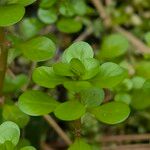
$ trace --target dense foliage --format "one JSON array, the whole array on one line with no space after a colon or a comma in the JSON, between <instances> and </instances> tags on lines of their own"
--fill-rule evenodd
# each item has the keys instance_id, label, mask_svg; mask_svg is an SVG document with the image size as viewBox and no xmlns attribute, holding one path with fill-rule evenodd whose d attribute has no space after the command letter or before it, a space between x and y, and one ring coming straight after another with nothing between
<instances>
[{"instance_id":1,"label":"dense foliage","mask_svg":"<svg viewBox=\"0 0 150 150\"><path fill-rule=\"evenodd\" d=\"M0 150L28 150L43 149L43 143L59 145L59 137L64 141L65 149L72 150L98 150L100 146L99 140L99 136L107 131L110 135L119 131L119 133L149 132L150 130L149 126L150 88L150 47L150 40L149 23L150 13L148 10L150 4L149 0L136 0L123 2L119 0L114 1L84 0L36 0L1 0L0 4L0 102L1 106L0 111L0 118L1 122L0 129ZM54 129L59 136L53 132ZM140 123L144 120L144 124ZM128 130L125 129L128 125ZM49 123L47 124L44 119ZM90 140L92 135L92 141Z\"/></svg>"}]
</instances>

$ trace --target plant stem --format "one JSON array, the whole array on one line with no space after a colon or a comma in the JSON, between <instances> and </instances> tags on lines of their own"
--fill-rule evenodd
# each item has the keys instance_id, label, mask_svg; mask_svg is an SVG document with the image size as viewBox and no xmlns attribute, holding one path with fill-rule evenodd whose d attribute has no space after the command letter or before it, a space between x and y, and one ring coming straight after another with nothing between
<instances>
[{"instance_id":1,"label":"plant stem","mask_svg":"<svg viewBox=\"0 0 150 150\"><path fill-rule=\"evenodd\" d=\"M5 29L4 28L0 28L0 96L2 96L3 83L4 83L5 74L7 66L7 59L8 51L5 38Z\"/></svg>"},{"instance_id":2,"label":"plant stem","mask_svg":"<svg viewBox=\"0 0 150 150\"><path fill-rule=\"evenodd\" d=\"M81 120L80 119L73 122L75 132L75 136L76 138L80 138L81 136Z\"/></svg>"},{"instance_id":3,"label":"plant stem","mask_svg":"<svg viewBox=\"0 0 150 150\"><path fill-rule=\"evenodd\" d=\"M71 145L72 143L72 142L65 132L61 129L52 117L48 115L45 115L43 116L44 118L48 123L48 124L52 126L52 127L58 134L66 143L67 145Z\"/></svg>"}]
</instances>

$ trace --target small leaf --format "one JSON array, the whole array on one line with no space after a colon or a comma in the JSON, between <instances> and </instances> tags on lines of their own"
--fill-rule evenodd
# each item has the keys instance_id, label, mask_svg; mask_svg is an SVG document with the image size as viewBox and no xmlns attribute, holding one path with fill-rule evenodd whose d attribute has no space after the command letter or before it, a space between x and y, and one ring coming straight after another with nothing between
<instances>
[{"instance_id":1,"label":"small leaf","mask_svg":"<svg viewBox=\"0 0 150 150\"><path fill-rule=\"evenodd\" d=\"M98 88L92 88L94 87L90 88L85 90L83 90L80 92L81 102L88 107L94 107L98 106L103 102L104 98L104 91L102 89Z\"/></svg>"},{"instance_id":2,"label":"small leaf","mask_svg":"<svg viewBox=\"0 0 150 150\"><path fill-rule=\"evenodd\" d=\"M89 58L93 58L94 55L92 47L87 43L82 41L78 42L76 42L74 43L65 50L62 57L62 61L65 62L69 63L71 60L71 59L76 58L82 61L84 59Z\"/></svg>"},{"instance_id":3,"label":"small leaf","mask_svg":"<svg viewBox=\"0 0 150 150\"><path fill-rule=\"evenodd\" d=\"M20 89L27 83L28 79L26 75L22 74L18 75L15 77L14 78L10 76L6 75L4 83L3 92L6 93L10 93L15 92Z\"/></svg>"},{"instance_id":4,"label":"small leaf","mask_svg":"<svg viewBox=\"0 0 150 150\"><path fill-rule=\"evenodd\" d=\"M126 38L123 36L119 34L112 34L105 38L102 44L100 54L99 52L99 57L101 58L108 59L117 57L123 55L127 50L129 46L129 44Z\"/></svg>"},{"instance_id":5,"label":"small leaf","mask_svg":"<svg viewBox=\"0 0 150 150\"><path fill-rule=\"evenodd\" d=\"M127 71L123 68L116 64L111 62L106 62L108 63L105 63L100 66L100 70L98 74L92 79L90 81L96 86L102 88L111 88L115 86L125 79L125 78L127 75Z\"/></svg>"},{"instance_id":6,"label":"small leaf","mask_svg":"<svg viewBox=\"0 0 150 150\"><path fill-rule=\"evenodd\" d=\"M20 48L23 52L25 56L29 59L33 61L44 61L49 59L52 58L55 52L56 48L54 43L49 38L42 36L38 37L37 37L25 42L20 45Z\"/></svg>"},{"instance_id":7,"label":"small leaf","mask_svg":"<svg viewBox=\"0 0 150 150\"><path fill-rule=\"evenodd\" d=\"M54 112L56 117L62 120L67 121L77 120L78 119L84 115L86 110L85 108L80 102L76 101L67 101L69 102L65 102L59 105Z\"/></svg>"},{"instance_id":8,"label":"small leaf","mask_svg":"<svg viewBox=\"0 0 150 150\"><path fill-rule=\"evenodd\" d=\"M54 64L53 67L54 72L58 75L63 76L74 76L73 72L71 71L70 64L61 62Z\"/></svg>"},{"instance_id":9,"label":"small leaf","mask_svg":"<svg viewBox=\"0 0 150 150\"><path fill-rule=\"evenodd\" d=\"M64 18L60 19L57 23L57 27L60 32L69 33L75 33L81 30L82 28L82 23L80 21L70 18Z\"/></svg>"},{"instance_id":10,"label":"small leaf","mask_svg":"<svg viewBox=\"0 0 150 150\"><path fill-rule=\"evenodd\" d=\"M2 144L0 144L0 150L15 150L15 147L12 142L8 141L7 141Z\"/></svg>"},{"instance_id":11,"label":"small leaf","mask_svg":"<svg viewBox=\"0 0 150 150\"><path fill-rule=\"evenodd\" d=\"M133 89L138 89L142 88L143 85L145 81L145 79L139 76L134 76L131 80L133 84Z\"/></svg>"},{"instance_id":12,"label":"small leaf","mask_svg":"<svg viewBox=\"0 0 150 150\"><path fill-rule=\"evenodd\" d=\"M0 16L0 25L1 27L10 26L20 21L24 15L25 11L25 8L23 6L14 4L15 5L12 5L0 6L0 14L3 14L1 15Z\"/></svg>"},{"instance_id":13,"label":"small leaf","mask_svg":"<svg viewBox=\"0 0 150 150\"><path fill-rule=\"evenodd\" d=\"M63 84L65 88L69 90L70 91L77 92L81 92L79 91L87 89L93 86L89 83L91 82L85 81L66 81L68 82L64 82L64 84Z\"/></svg>"},{"instance_id":14,"label":"small leaf","mask_svg":"<svg viewBox=\"0 0 150 150\"><path fill-rule=\"evenodd\" d=\"M82 139L76 139L74 143L70 146L68 150L92 150L90 146Z\"/></svg>"},{"instance_id":15,"label":"small leaf","mask_svg":"<svg viewBox=\"0 0 150 150\"><path fill-rule=\"evenodd\" d=\"M145 35L145 40L149 47L150 45L150 32L147 32Z\"/></svg>"},{"instance_id":16,"label":"small leaf","mask_svg":"<svg viewBox=\"0 0 150 150\"><path fill-rule=\"evenodd\" d=\"M57 15L56 10L52 9L44 9L40 8L38 11L38 16L41 21L46 24L51 24L55 22L56 22L57 18Z\"/></svg>"},{"instance_id":17,"label":"small leaf","mask_svg":"<svg viewBox=\"0 0 150 150\"><path fill-rule=\"evenodd\" d=\"M77 1L78 0L72 0L74 11L77 15L81 15L81 16L86 14L88 10L88 8L86 4L85 0L81 0ZM82 8L82 9L81 10L81 8Z\"/></svg>"},{"instance_id":18,"label":"small leaf","mask_svg":"<svg viewBox=\"0 0 150 150\"><path fill-rule=\"evenodd\" d=\"M123 102L129 105L131 102L131 97L128 93L124 93L120 92L122 93L117 93L114 98L115 101L118 101Z\"/></svg>"},{"instance_id":19,"label":"small leaf","mask_svg":"<svg viewBox=\"0 0 150 150\"><path fill-rule=\"evenodd\" d=\"M54 110L58 104L58 102L56 101L51 97L44 93L43 92L30 90L31 91L27 91L24 93L19 97L18 105L21 110L25 113L32 116L38 116L50 113L50 112L54 111Z\"/></svg>"},{"instance_id":20,"label":"small leaf","mask_svg":"<svg viewBox=\"0 0 150 150\"><path fill-rule=\"evenodd\" d=\"M54 5L57 1L58 0L41 0L40 5L41 8L49 8Z\"/></svg>"},{"instance_id":21,"label":"small leaf","mask_svg":"<svg viewBox=\"0 0 150 150\"><path fill-rule=\"evenodd\" d=\"M109 124L115 124L123 122L126 118L127 119L130 113L130 110L128 105L124 103L120 102L108 102L110 103L103 104L103 105L93 109L92 112L99 121Z\"/></svg>"},{"instance_id":22,"label":"small leaf","mask_svg":"<svg viewBox=\"0 0 150 150\"><path fill-rule=\"evenodd\" d=\"M19 125L19 127L24 128L22 127L26 126L29 121L29 116L23 113L17 106L13 105L4 105L3 110L3 118L6 120L12 121Z\"/></svg>"},{"instance_id":23,"label":"small leaf","mask_svg":"<svg viewBox=\"0 0 150 150\"><path fill-rule=\"evenodd\" d=\"M59 8L60 15L61 13L63 16L70 17L74 15L75 14L74 10L73 5L70 0L66 0L66 1L61 2Z\"/></svg>"},{"instance_id":24,"label":"small leaf","mask_svg":"<svg viewBox=\"0 0 150 150\"><path fill-rule=\"evenodd\" d=\"M56 75L55 72L54 72L52 67L41 66L41 67L36 68L33 73L32 77L34 82L41 86L49 88L53 88L57 86L58 85L62 84L63 82L68 81L68 79L64 77Z\"/></svg>"},{"instance_id":25,"label":"small leaf","mask_svg":"<svg viewBox=\"0 0 150 150\"><path fill-rule=\"evenodd\" d=\"M148 61L142 61L138 62L135 66L136 73L137 75L147 79L150 79L150 69L149 71L150 66L150 62Z\"/></svg>"},{"instance_id":26,"label":"small leaf","mask_svg":"<svg viewBox=\"0 0 150 150\"><path fill-rule=\"evenodd\" d=\"M35 2L37 0L7 0L8 2L6 3L11 4L17 4L25 6L29 5Z\"/></svg>"},{"instance_id":27,"label":"small leaf","mask_svg":"<svg viewBox=\"0 0 150 150\"><path fill-rule=\"evenodd\" d=\"M86 58L88 59L83 59L82 62L84 65L86 72L85 70L84 76L83 74L81 78L84 80L90 79L95 76L96 76L97 73L98 75L100 65L99 61L93 58Z\"/></svg>"},{"instance_id":28,"label":"small leaf","mask_svg":"<svg viewBox=\"0 0 150 150\"><path fill-rule=\"evenodd\" d=\"M15 146L16 146L19 140L20 134L20 130L18 126L16 126L18 125L10 121L7 121L5 122L0 125L0 144L2 144L8 141L10 142Z\"/></svg>"},{"instance_id":29,"label":"small leaf","mask_svg":"<svg viewBox=\"0 0 150 150\"><path fill-rule=\"evenodd\" d=\"M41 29L42 29L43 25L37 18L33 18L34 17L30 18L26 18L21 21L19 25L19 30L20 28L21 37L22 35L24 39L28 39L32 37L33 37L38 34Z\"/></svg>"},{"instance_id":30,"label":"small leaf","mask_svg":"<svg viewBox=\"0 0 150 150\"><path fill-rule=\"evenodd\" d=\"M150 99L149 101L150 95L150 80L146 80L142 87L138 89L133 91L132 94L132 99L131 104L134 108L139 110L149 108L150 106Z\"/></svg>"},{"instance_id":31,"label":"small leaf","mask_svg":"<svg viewBox=\"0 0 150 150\"><path fill-rule=\"evenodd\" d=\"M33 147L31 146L27 146L20 149L21 150L37 150Z\"/></svg>"},{"instance_id":32,"label":"small leaf","mask_svg":"<svg viewBox=\"0 0 150 150\"><path fill-rule=\"evenodd\" d=\"M85 73L85 68L83 64L79 59L75 58L71 59L70 63L70 67L73 73L75 73L78 77L79 75L79 77Z\"/></svg>"}]
</instances>

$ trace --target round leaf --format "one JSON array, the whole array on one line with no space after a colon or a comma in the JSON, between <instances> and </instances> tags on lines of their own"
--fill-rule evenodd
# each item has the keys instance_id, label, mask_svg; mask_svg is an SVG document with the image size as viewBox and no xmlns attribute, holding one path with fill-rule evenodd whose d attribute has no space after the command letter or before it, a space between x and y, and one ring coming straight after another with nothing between
<instances>
[{"instance_id":1,"label":"round leaf","mask_svg":"<svg viewBox=\"0 0 150 150\"><path fill-rule=\"evenodd\" d=\"M51 24L55 22L56 22L57 18L57 15L55 10L53 9L44 9L40 8L38 11L38 16L41 21L46 24Z\"/></svg>"},{"instance_id":2,"label":"round leaf","mask_svg":"<svg viewBox=\"0 0 150 150\"><path fill-rule=\"evenodd\" d=\"M61 62L54 64L53 67L54 72L58 75L63 76L74 76L73 72L71 71L70 64Z\"/></svg>"},{"instance_id":3,"label":"round leaf","mask_svg":"<svg viewBox=\"0 0 150 150\"><path fill-rule=\"evenodd\" d=\"M137 75L147 79L150 79L150 69L149 71L150 66L150 62L148 61L141 61L136 64L135 68Z\"/></svg>"},{"instance_id":4,"label":"round leaf","mask_svg":"<svg viewBox=\"0 0 150 150\"><path fill-rule=\"evenodd\" d=\"M48 8L55 4L57 1L58 0L41 0L40 5L41 8Z\"/></svg>"},{"instance_id":5,"label":"round leaf","mask_svg":"<svg viewBox=\"0 0 150 150\"><path fill-rule=\"evenodd\" d=\"M76 139L74 143L70 146L68 150L92 150L90 146L82 139Z\"/></svg>"},{"instance_id":6,"label":"round leaf","mask_svg":"<svg viewBox=\"0 0 150 150\"><path fill-rule=\"evenodd\" d=\"M22 50L24 55L29 59L33 61L44 61L49 59L52 58L55 52L56 48L54 43L49 38L42 36L38 37L37 37L25 42L20 45L20 49Z\"/></svg>"},{"instance_id":7,"label":"round leaf","mask_svg":"<svg viewBox=\"0 0 150 150\"><path fill-rule=\"evenodd\" d=\"M83 116L84 115L86 110L85 108L80 102L76 101L70 101L63 103L58 106L54 112L56 117L62 120L67 121L76 120Z\"/></svg>"},{"instance_id":8,"label":"round leaf","mask_svg":"<svg viewBox=\"0 0 150 150\"><path fill-rule=\"evenodd\" d=\"M80 95L82 103L88 107L94 107L98 106L103 102L104 98L104 91L102 89L98 88L88 88L90 89L82 90L80 93Z\"/></svg>"},{"instance_id":9,"label":"round leaf","mask_svg":"<svg viewBox=\"0 0 150 150\"><path fill-rule=\"evenodd\" d=\"M75 33L81 30L82 26L82 23L80 21L70 18L64 18L60 20L59 20L57 24L57 27L59 31L66 33Z\"/></svg>"},{"instance_id":10,"label":"round leaf","mask_svg":"<svg viewBox=\"0 0 150 150\"><path fill-rule=\"evenodd\" d=\"M19 30L20 28L21 37L22 35L24 39L27 39L32 37L38 34L41 29L42 29L43 25L37 18L26 18L24 19L23 20L19 25Z\"/></svg>"},{"instance_id":11,"label":"round leaf","mask_svg":"<svg viewBox=\"0 0 150 150\"><path fill-rule=\"evenodd\" d=\"M95 76L96 76L97 73L98 75L100 65L99 61L93 58L86 58L88 59L83 59L82 62L84 64L85 68L86 72L85 70L84 76L83 74L81 78L84 80L90 79Z\"/></svg>"},{"instance_id":12,"label":"round leaf","mask_svg":"<svg viewBox=\"0 0 150 150\"><path fill-rule=\"evenodd\" d=\"M107 58L105 59L114 58L124 54L127 50L129 46L129 44L126 38L123 36L119 34L112 34L105 38L102 44L100 54L99 53L100 58Z\"/></svg>"},{"instance_id":13,"label":"round leaf","mask_svg":"<svg viewBox=\"0 0 150 150\"><path fill-rule=\"evenodd\" d=\"M116 64L111 62L106 62L108 63L105 63L100 66L100 70L98 74L92 79L91 80L94 85L101 88L111 88L115 86L125 79L125 78L127 75L127 71L123 68Z\"/></svg>"},{"instance_id":14,"label":"round leaf","mask_svg":"<svg viewBox=\"0 0 150 150\"><path fill-rule=\"evenodd\" d=\"M70 0L66 0L66 1L61 2L59 7L59 11L63 16L70 17L74 15L75 13L74 12L73 3L70 2Z\"/></svg>"},{"instance_id":15,"label":"round leaf","mask_svg":"<svg viewBox=\"0 0 150 150\"><path fill-rule=\"evenodd\" d=\"M19 140L20 134L20 130L18 126L16 126L18 125L10 121L7 121L3 123L0 125L0 144L2 144L6 142L7 141L11 142L14 146L17 145L17 144Z\"/></svg>"},{"instance_id":16,"label":"round leaf","mask_svg":"<svg viewBox=\"0 0 150 150\"><path fill-rule=\"evenodd\" d=\"M146 80L143 86L139 89L133 91L132 95L132 99L131 104L134 108L139 110L141 109L145 109L150 107L150 80Z\"/></svg>"},{"instance_id":17,"label":"round leaf","mask_svg":"<svg viewBox=\"0 0 150 150\"><path fill-rule=\"evenodd\" d=\"M1 27L10 26L20 21L24 15L25 11L25 8L23 6L14 4L15 5L12 5L0 6L0 15L1 13L0 18L0 25Z\"/></svg>"},{"instance_id":18,"label":"round leaf","mask_svg":"<svg viewBox=\"0 0 150 150\"><path fill-rule=\"evenodd\" d=\"M93 86L89 83L91 82L85 81L66 81L68 82L64 82L64 84L63 84L65 88L69 90L70 91L77 92L81 92L79 91L87 89Z\"/></svg>"},{"instance_id":19,"label":"round leaf","mask_svg":"<svg viewBox=\"0 0 150 150\"><path fill-rule=\"evenodd\" d=\"M93 58L94 55L92 47L87 43L82 41L78 42L76 42L74 43L65 50L62 57L62 61L65 62L69 63L70 62L72 58L76 58L82 61L84 59L89 58Z\"/></svg>"},{"instance_id":20,"label":"round leaf","mask_svg":"<svg viewBox=\"0 0 150 150\"><path fill-rule=\"evenodd\" d=\"M4 105L3 110L3 117L6 121L7 120L15 122L18 126L19 124L19 127L23 128L29 121L29 116L23 113L17 106L13 105Z\"/></svg>"},{"instance_id":21,"label":"round leaf","mask_svg":"<svg viewBox=\"0 0 150 150\"><path fill-rule=\"evenodd\" d=\"M108 103L107 103L103 105L93 109L92 112L99 121L109 124L115 124L120 123L127 119L130 113L130 109L128 105L124 103L120 102L110 102Z\"/></svg>"},{"instance_id":22,"label":"round leaf","mask_svg":"<svg viewBox=\"0 0 150 150\"><path fill-rule=\"evenodd\" d=\"M27 91L20 96L19 99L18 105L21 110L25 113L32 116L37 116L47 114L53 111L54 111L54 110L58 104L58 102L56 101L51 97L44 93L39 91L35 91L31 90L32 91Z\"/></svg>"},{"instance_id":23,"label":"round leaf","mask_svg":"<svg viewBox=\"0 0 150 150\"><path fill-rule=\"evenodd\" d=\"M52 67L48 67L43 66L36 68L33 73L32 77L34 82L41 86L49 88L53 88L58 85L62 84L63 82L68 81L68 79L62 76L59 76L54 73L56 72L54 72Z\"/></svg>"},{"instance_id":24,"label":"round leaf","mask_svg":"<svg viewBox=\"0 0 150 150\"><path fill-rule=\"evenodd\" d=\"M8 0L8 2L6 3L11 4L17 4L25 6L29 5L35 2L37 0Z\"/></svg>"}]
</instances>

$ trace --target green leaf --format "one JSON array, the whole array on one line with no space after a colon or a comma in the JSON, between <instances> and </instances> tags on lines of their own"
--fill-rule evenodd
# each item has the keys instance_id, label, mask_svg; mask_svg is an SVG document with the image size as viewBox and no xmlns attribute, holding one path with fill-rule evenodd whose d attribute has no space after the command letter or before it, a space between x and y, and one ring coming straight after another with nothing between
<instances>
[{"instance_id":1,"label":"green leaf","mask_svg":"<svg viewBox=\"0 0 150 150\"><path fill-rule=\"evenodd\" d=\"M66 81L68 82L64 82L64 84L63 84L65 88L69 90L70 91L77 92L81 92L79 91L87 89L93 86L87 81Z\"/></svg>"},{"instance_id":2,"label":"green leaf","mask_svg":"<svg viewBox=\"0 0 150 150\"><path fill-rule=\"evenodd\" d=\"M56 75L55 72L54 72L52 67L41 66L41 67L36 68L33 73L32 77L34 82L41 86L49 88L53 88L57 86L58 85L62 84L63 82L68 81L68 79L64 77Z\"/></svg>"},{"instance_id":3,"label":"green leaf","mask_svg":"<svg viewBox=\"0 0 150 150\"><path fill-rule=\"evenodd\" d=\"M94 107L98 106L103 102L104 98L104 93L103 89L97 88L91 87L93 88L85 89L87 90L82 90L80 93L81 102L88 107Z\"/></svg>"},{"instance_id":4,"label":"green leaf","mask_svg":"<svg viewBox=\"0 0 150 150\"><path fill-rule=\"evenodd\" d=\"M72 60L71 58L70 65L71 71L76 74L76 75L80 77L82 75L85 73L85 68L83 64L79 59L75 58L73 58Z\"/></svg>"},{"instance_id":5,"label":"green leaf","mask_svg":"<svg viewBox=\"0 0 150 150\"><path fill-rule=\"evenodd\" d=\"M20 87L22 87L27 83L27 79L28 80L26 75L22 74L18 75L15 77L14 78L10 76L6 75L4 83L3 92L6 93L11 93L16 91L20 89L22 88Z\"/></svg>"},{"instance_id":6,"label":"green leaf","mask_svg":"<svg viewBox=\"0 0 150 150\"><path fill-rule=\"evenodd\" d=\"M25 8L23 6L14 4L15 5L12 5L0 6L0 14L3 14L1 15L0 16L0 25L1 27L10 26L20 21L24 15L25 11Z\"/></svg>"},{"instance_id":7,"label":"green leaf","mask_svg":"<svg viewBox=\"0 0 150 150\"><path fill-rule=\"evenodd\" d=\"M61 62L59 62L55 64L54 63L53 68L54 72L58 75L63 76L74 76L73 72L71 71L70 64Z\"/></svg>"},{"instance_id":8,"label":"green leaf","mask_svg":"<svg viewBox=\"0 0 150 150\"><path fill-rule=\"evenodd\" d=\"M0 144L2 144L8 141L10 142L15 146L16 146L19 140L20 135L20 131L18 126L16 126L18 125L10 121L7 121L3 123L0 125Z\"/></svg>"},{"instance_id":9,"label":"green leaf","mask_svg":"<svg viewBox=\"0 0 150 150\"><path fill-rule=\"evenodd\" d=\"M127 75L127 71L123 68L116 64L111 62L106 62L108 63L105 63L100 66L100 70L98 74L92 79L90 81L96 86L102 88L111 88L115 86L125 79L125 78Z\"/></svg>"},{"instance_id":10,"label":"green leaf","mask_svg":"<svg viewBox=\"0 0 150 150\"><path fill-rule=\"evenodd\" d=\"M141 109L145 109L150 107L150 99L149 101L150 95L150 80L146 80L143 86L139 89L133 91L132 95L132 99L131 104L134 108L139 110Z\"/></svg>"},{"instance_id":11,"label":"green leaf","mask_svg":"<svg viewBox=\"0 0 150 150\"><path fill-rule=\"evenodd\" d=\"M79 32L82 28L82 23L78 20L77 20L70 18L64 18L60 19L57 23L57 27L60 32L69 33L67 34L71 33L74 33Z\"/></svg>"},{"instance_id":12,"label":"green leaf","mask_svg":"<svg viewBox=\"0 0 150 150\"><path fill-rule=\"evenodd\" d=\"M40 5L41 8L49 8L54 5L57 1L58 0L41 0Z\"/></svg>"},{"instance_id":13,"label":"green leaf","mask_svg":"<svg viewBox=\"0 0 150 150\"><path fill-rule=\"evenodd\" d=\"M76 58L82 61L84 59L89 58L93 58L94 55L92 47L87 43L82 41L78 42L76 42L74 43L65 50L62 57L62 61L65 62L69 63L70 62L72 58Z\"/></svg>"},{"instance_id":14,"label":"green leaf","mask_svg":"<svg viewBox=\"0 0 150 150\"><path fill-rule=\"evenodd\" d=\"M88 59L83 59L82 62L84 65L86 72L85 70L84 76L83 74L81 78L84 80L90 79L91 78L97 75L95 74L98 74L100 65L99 61L93 58L86 58Z\"/></svg>"},{"instance_id":15,"label":"green leaf","mask_svg":"<svg viewBox=\"0 0 150 150\"><path fill-rule=\"evenodd\" d=\"M61 2L60 3L59 10L60 14L64 15L62 16L70 17L74 15L75 14L74 10L73 3L70 2L70 0L66 0Z\"/></svg>"},{"instance_id":16,"label":"green leaf","mask_svg":"<svg viewBox=\"0 0 150 150\"><path fill-rule=\"evenodd\" d=\"M37 18L32 18L34 17L30 18L27 18L23 19L19 25L19 30L20 28L21 37L22 35L24 39L28 39L32 37L33 37L38 34L41 29L42 29L43 25Z\"/></svg>"},{"instance_id":17,"label":"green leaf","mask_svg":"<svg viewBox=\"0 0 150 150\"><path fill-rule=\"evenodd\" d=\"M143 84L144 84L145 80L144 78L137 76L136 76L131 79L131 80L133 84L133 89L138 89L142 88Z\"/></svg>"},{"instance_id":18,"label":"green leaf","mask_svg":"<svg viewBox=\"0 0 150 150\"><path fill-rule=\"evenodd\" d=\"M38 37L37 37L27 41L23 43L19 46L21 50L22 50L24 55L29 59L33 61L44 61L49 59L53 57L54 53L55 53L56 47L52 40L46 37L42 36Z\"/></svg>"},{"instance_id":19,"label":"green leaf","mask_svg":"<svg viewBox=\"0 0 150 150\"><path fill-rule=\"evenodd\" d=\"M38 116L50 113L50 112L54 111L54 110L58 104L58 102L56 101L51 97L44 93L43 92L30 90L31 91L27 91L24 93L19 97L18 105L21 110L25 113L32 116Z\"/></svg>"},{"instance_id":20,"label":"green leaf","mask_svg":"<svg viewBox=\"0 0 150 150\"><path fill-rule=\"evenodd\" d=\"M149 47L150 45L150 32L148 32L144 35L146 36L144 37L146 42L148 45Z\"/></svg>"},{"instance_id":21,"label":"green leaf","mask_svg":"<svg viewBox=\"0 0 150 150\"><path fill-rule=\"evenodd\" d=\"M91 148L84 140L79 138L80 139L77 138L74 143L70 146L68 150L93 150Z\"/></svg>"},{"instance_id":22,"label":"green leaf","mask_svg":"<svg viewBox=\"0 0 150 150\"><path fill-rule=\"evenodd\" d=\"M8 141L7 141L2 144L0 144L0 150L15 150L15 147L12 142Z\"/></svg>"},{"instance_id":23,"label":"green leaf","mask_svg":"<svg viewBox=\"0 0 150 150\"><path fill-rule=\"evenodd\" d=\"M128 105L124 103L120 102L108 102L110 103L103 104L103 105L93 109L92 112L98 120L104 123L111 124L115 124L120 123L127 119L130 113L130 109Z\"/></svg>"},{"instance_id":24,"label":"green leaf","mask_svg":"<svg viewBox=\"0 0 150 150\"><path fill-rule=\"evenodd\" d=\"M115 101L124 102L124 103L129 104L131 103L131 96L127 93L120 92L122 93L117 93L114 98Z\"/></svg>"},{"instance_id":25,"label":"green leaf","mask_svg":"<svg viewBox=\"0 0 150 150\"><path fill-rule=\"evenodd\" d=\"M56 22L57 18L57 14L55 9L44 9L40 8L38 11L38 16L41 21L46 24L51 24L55 22Z\"/></svg>"},{"instance_id":26,"label":"green leaf","mask_svg":"<svg viewBox=\"0 0 150 150\"><path fill-rule=\"evenodd\" d=\"M69 102L65 102L61 104L55 109L54 113L56 117L62 120L67 121L77 120L78 119L84 115L86 110L85 108L80 102L76 101L67 101Z\"/></svg>"},{"instance_id":27,"label":"green leaf","mask_svg":"<svg viewBox=\"0 0 150 150\"><path fill-rule=\"evenodd\" d=\"M99 54L99 57L103 59L109 59L117 57L123 55L127 50L129 46L129 44L126 38L123 36L119 34L114 34L110 35L104 39L104 41L102 43L101 50Z\"/></svg>"},{"instance_id":28,"label":"green leaf","mask_svg":"<svg viewBox=\"0 0 150 150\"><path fill-rule=\"evenodd\" d=\"M6 120L12 121L19 125L19 127L24 128L22 127L26 126L29 121L29 116L23 113L17 106L13 105L4 105L3 110L3 118Z\"/></svg>"},{"instance_id":29,"label":"green leaf","mask_svg":"<svg viewBox=\"0 0 150 150\"><path fill-rule=\"evenodd\" d=\"M142 61L138 62L135 66L136 73L137 75L147 79L150 79L150 68L149 70L150 66L150 62L148 61Z\"/></svg>"},{"instance_id":30,"label":"green leaf","mask_svg":"<svg viewBox=\"0 0 150 150\"><path fill-rule=\"evenodd\" d=\"M77 15L85 15L87 11L87 6L85 0L72 0L74 11ZM81 10L81 8L82 8L82 9Z\"/></svg>"},{"instance_id":31,"label":"green leaf","mask_svg":"<svg viewBox=\"0 0 150 150\"><path fill-rule=\"evenodd\" d=\"M33 147L31 146L27 146L20 149L21 150L37 150Z\"/></svg>"},{"instance_id":32,"label":"green leaf","mask_svg":"<svg viewBox=\"0 0 150 150\"><path fill-rule=\"evenodd\" d=\"M37 0L8 0L8 2L6 3L11 4L17 4L25 6L29 5L35 2Z\"/></svg>"}]
</instances>

